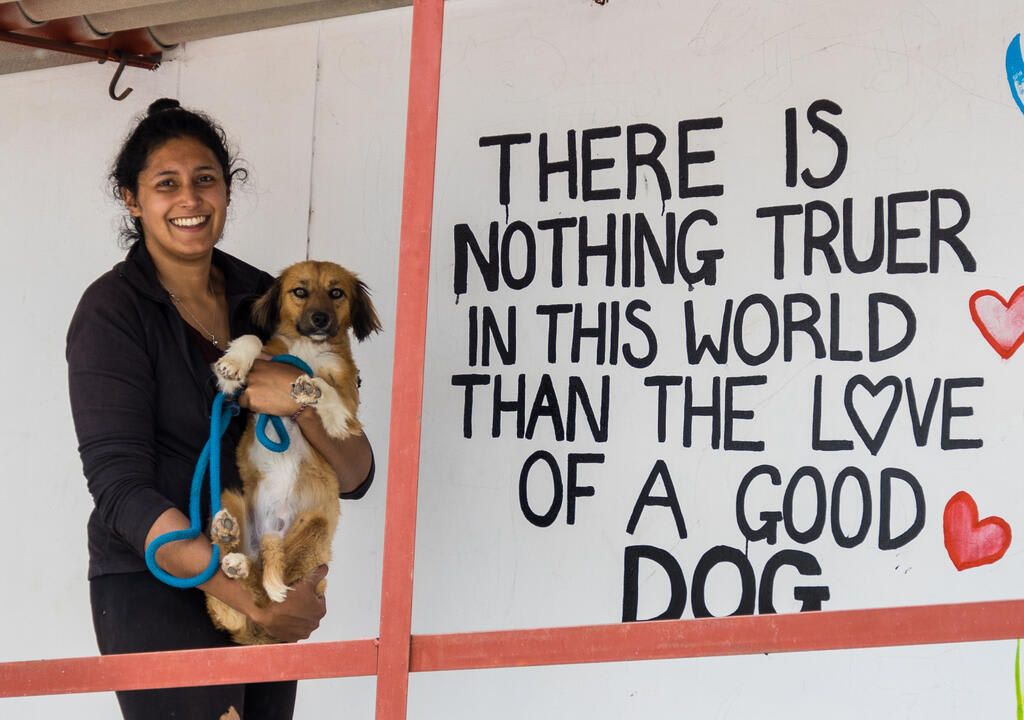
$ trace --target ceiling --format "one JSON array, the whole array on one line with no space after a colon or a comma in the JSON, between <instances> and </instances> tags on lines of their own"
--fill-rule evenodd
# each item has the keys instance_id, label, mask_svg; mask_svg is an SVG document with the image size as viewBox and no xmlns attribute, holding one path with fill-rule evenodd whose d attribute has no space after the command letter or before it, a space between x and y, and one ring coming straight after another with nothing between
<instances>
[{"instance_id":1,"label":"ceiling","mask_svg":"<svg viewBox=\"0 0 1024 720\"><path fill-rule=\"evenodd\" d=\"M347 15L411 5L411 0L193 0L22 0L18 2L0 2L0 75L81 62L126 59L126 64L151 68L161 60L164 52L184 42Z\"/></svg>"}]
</instances>

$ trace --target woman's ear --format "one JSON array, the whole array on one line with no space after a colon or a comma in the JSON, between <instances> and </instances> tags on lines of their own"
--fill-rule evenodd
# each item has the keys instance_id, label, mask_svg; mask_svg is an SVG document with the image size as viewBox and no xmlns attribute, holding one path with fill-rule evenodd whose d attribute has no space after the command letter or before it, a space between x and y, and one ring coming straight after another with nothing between
<instances>
[{"instance_id":1,"label":"woman's ear","mask_svg":"<svg viewBox=\"0 0 1024 720\"><path fill-rule=\"evenodd\" d=\"M126 207L134 217L141 217L141 209L138 204L135 196L131 191L126 188L122 188L121 193L122 199Z\"/></svg>"},{"instance_id":2,"label":"woman's ear","mask_svg":"<svg viewBox=\"0 0 1024 720\"><path fill-rule=\"evenodd\" d=\"M279 322L282 285L281 278L277 278L267 292L254 303L251 313L251 317L255 325L267 335L271 334L276 328Z\"/></svg>"}]
</instances>

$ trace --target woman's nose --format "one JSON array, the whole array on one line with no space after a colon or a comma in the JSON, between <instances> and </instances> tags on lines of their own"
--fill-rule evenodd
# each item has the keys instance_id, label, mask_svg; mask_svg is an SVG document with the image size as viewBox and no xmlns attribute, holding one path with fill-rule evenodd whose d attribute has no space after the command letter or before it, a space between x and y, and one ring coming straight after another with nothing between
<instances>
[{"instance_id":1,"label":"woman's nose","mask_svg":"<svg viewBox=\"0 0 1024 720\"><path fill-rule=\"evenodd\" d=\"M186 207L197 205L199 201L199 194L197 190L194 186L186 184L182 188L179 194L179 205Z\"/></svg>"}]
</instances>

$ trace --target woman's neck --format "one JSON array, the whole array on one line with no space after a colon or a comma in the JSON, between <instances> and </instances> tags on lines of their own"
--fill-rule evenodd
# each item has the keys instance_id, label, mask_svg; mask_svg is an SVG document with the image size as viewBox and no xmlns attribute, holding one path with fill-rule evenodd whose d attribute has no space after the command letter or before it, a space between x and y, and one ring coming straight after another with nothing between
<instances>
[{"instance_id":1,"label":"woman's neck","mask_svg":"<svg viewBox=\"0 0 1024 720\"><path fill-rule=\"evenodd\" d=\"M182 299L202 302L223 293L223 284L221 274L212 263L212 253L202 258L192 259L180 259L149 250L156 270L158 279L162 286L172 294Z\"/></svg>"}]
</instances>

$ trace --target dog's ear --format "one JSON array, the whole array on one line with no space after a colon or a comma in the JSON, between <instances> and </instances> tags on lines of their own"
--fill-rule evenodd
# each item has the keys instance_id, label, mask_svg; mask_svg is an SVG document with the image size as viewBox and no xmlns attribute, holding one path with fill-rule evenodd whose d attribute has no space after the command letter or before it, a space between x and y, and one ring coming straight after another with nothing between
<instances>
[{"instance_id":1,"label":"dog's ear","mask_svg":"<svg viewBox=\"0 0 1024 720\"><path fill-rule=\"evenodd\" d=\"M267 292L254 303L251 312L251 318L255 325L266 335L271 335L279 324L280 312L280 304L282 288L282 282L279 276Z\"/></svg>"},{"instance_id":2,"label":"dog's ear","mask_svg":"<svg viewBox=\"0 0 1024 720\"><path fill-rule=\"evenodd\" d=\"M354 296L350 298L350 313L353 331L357 340L362 341L373 332L378 332L382 329L375 309L370 297L368 287L360 280L355 278L354 285L355 291Z\"/></svg>"}]
</instances>

